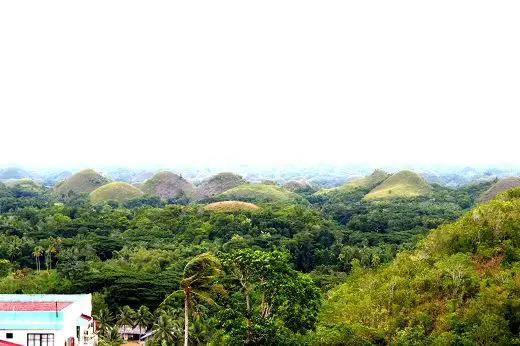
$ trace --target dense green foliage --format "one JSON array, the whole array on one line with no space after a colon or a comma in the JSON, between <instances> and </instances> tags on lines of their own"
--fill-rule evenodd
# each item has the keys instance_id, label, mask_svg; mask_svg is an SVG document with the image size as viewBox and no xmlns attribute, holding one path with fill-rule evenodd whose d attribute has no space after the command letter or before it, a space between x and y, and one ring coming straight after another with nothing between
<instances>
[{"instance_id":1,"label":"dense green foliage","mask_svg":"<svg viewBox=\"0 0 520 346\"><path fill-rule=\"evenodd\" d=\"M319 344L346 344L356 340L356 344L392 343L398 345L505 345L520 344L520 188L507 193L497 200L479 206L454 223L442 226L431 232L414 251L402 252L390 265L374 270L364 270L357 268L344 284L332 290L322 312L322 323L315 336Z\"/></svg>"},{"instance_id":2,"label":"dense green foliage","mask_svg":"<svg viewBox=\"0 0 520 346\"><path fill-rule=\"evenodd\" d=\"M449 229L456 226L442 226L457 219L471 208L491 183L480 184L454 189L434 185L425 196L371 200L363 197L388 176L377 170L372 176L339 188L316 194L312 188L296 186L293 192L271 184L244 184L195 204L184 195L177 199L137 194L136 198L116 200L112 196L93 202L87 193L71 193L64 198L50 190L27 184L0 185L0 293L94 293L95 315L104 320L103 344L115 345L120 342L112 326L137 321L137 311L147 309L152 316L140 323L144 329L152 328L158 332L151 344L175 344L183 341L184 321L188 320L189 344L267 344L344 343L347 334L355 341L371 343L407 342L405 338L430 337L431 329L413 329L401 339L402 329L416 326L401 316L391 330L354 321L355 316L361 316L362 307L345 320L340 305L365 275L376 279L389 268L396 268L431 228ZM201 277L211 278L203 288L185 284L201 269L189 265L202 254L213 254L219 269ZM189 296L187 308L184 300L187 288L196 295ZM231 202L221 203L232 198L257 204ZM333 297L322 308L322 296ZM372 305L376 302L371 295L367 299ZM515 328L506 336L512 340ZM402 313L408 318L411 309ZM395 262L390 261L401 251Z\"/></svg>"}]
</instances>

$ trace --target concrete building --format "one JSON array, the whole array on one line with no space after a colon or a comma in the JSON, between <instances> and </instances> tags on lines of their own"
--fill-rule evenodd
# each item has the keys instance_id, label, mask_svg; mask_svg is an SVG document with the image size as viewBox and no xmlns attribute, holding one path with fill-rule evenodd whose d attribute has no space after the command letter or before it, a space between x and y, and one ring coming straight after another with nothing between
<instances>
[{"instance_id":1,"label":"concrete building","mask_svg":"<svg viewBox=\"0 0 520 346\"><path fill-rule=\"evenodd\" d=\"M91 316L92 310L92 300L90 294L80 295L28 295L22 294L4 295L0 294L0 346L97 346L97 339L95 321Z\"/></svg>"}]
</instances>

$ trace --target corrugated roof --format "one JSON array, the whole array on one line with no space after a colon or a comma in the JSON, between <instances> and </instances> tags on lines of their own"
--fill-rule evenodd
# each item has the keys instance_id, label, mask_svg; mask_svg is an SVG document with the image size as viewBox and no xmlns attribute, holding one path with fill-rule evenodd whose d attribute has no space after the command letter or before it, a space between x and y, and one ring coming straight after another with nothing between
<instances>
[{"instance_id":1,"label":"corrugated roof","mask_svg":"<svg viewBox=\"0 0 520 346\"><path fill-rule=\"evenodd\" d=\"M139 327L122 326L118 330L120 334L142 334L146 332L146 329L141 329L140 331Z\"/></svg>"},{"instance_id":2,"label":"corrugated roof","mask_svg":"<svg viewBox=\"0 0 520 346\"><path fill-rule=\"evenodd\" d=\"M0 302L0 311L56 311L60 311L73 303L71 302Z\"/></svg>"}]
</instances>

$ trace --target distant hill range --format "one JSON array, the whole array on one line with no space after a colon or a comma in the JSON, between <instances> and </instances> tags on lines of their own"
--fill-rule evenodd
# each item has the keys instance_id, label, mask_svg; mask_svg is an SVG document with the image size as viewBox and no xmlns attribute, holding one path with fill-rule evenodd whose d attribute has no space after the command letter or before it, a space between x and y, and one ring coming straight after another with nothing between
<instances>
[{"instance_id":1,"label":"distant hill range","mask_svg":"<svg viewBox=\"0 0 520 346\"><path fill-rule=\"evenodd\" d=\"M22 169L14 167L8 167L10 168L0 169L0 180L21 179L31 179L34 177L30 173Z\"/></svg>"},{"instance_id":2,"label":"distant hill range","mask_svg":"<svg viewBox=\"0 0 520 346\"><path fill-rule=\"evenodd\" d=\"M351 194L355 192L365 194L364 199L369 200L373 200L393 198L403 198L423 196L432 191L432 187L421 177L417 174L411 171L400 171L394 174L390 174L382 170L378 169L371 174L365 177L356 178L337 188L319 190L316 194L317 196L324 195L328 195L332 194L338 196Z\"/></svg>"},{"instance_id":3,"label":"distant hill range","mask_svg":"<svg viewBox=\"0 0 520 346\"><path fill-rule=\"evenodd\" d=\"M268 171L264 170L246 175L255 182L233 172L221 172L195 181L196 185L184 176L170 171L161 171L155 174L148 170L123 168L107 170L102 174L92 169L85 169L74 174L68 171L34 172L17 167L0 168L0 181L9 184L14 184L19 181L18 186L29 187L26 180L35 180L34 188L51 188L52 193L62 200L69 200L83 193L90 194L95 190L113 181L132 185L146 196L158 197L164 200L173 199L183 199L187 201L236 200L250 202L291 201L304 199L311 194L320 198L333 194L339 198L354 193L366 200L377 200L397 197L404 198L428 195L435 184L447 186L459 186L463 181L465 185L496 182L478 200L488 201L501 192L520 184L520 178L503 176L515 170L511 170L466 168L445 173L423 170L417 172L405 170L390 174L379 168L367 175L361 175L358 170L340 177L336 175L344 171L332 169L333 173L328 172L329 167L323 167L316 171L304 169L298 172L286 172L272 168ZM324 189L323 179L329 179L330 173L334 175L335 187ZM201 174L208 174L207 170L190 170L190 175L195 177ZM122 191L136 190L123 185ZM136 196L140 194L123 193L124 196Z\"/></svg>"}]
</instances>

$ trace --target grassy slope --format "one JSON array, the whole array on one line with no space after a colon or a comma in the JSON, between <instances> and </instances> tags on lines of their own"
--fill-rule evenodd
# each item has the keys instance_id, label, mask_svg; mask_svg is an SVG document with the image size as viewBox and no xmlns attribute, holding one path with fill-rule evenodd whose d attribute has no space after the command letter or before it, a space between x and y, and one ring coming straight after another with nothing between
<instances>
[{"instance_id":1,"label":"grassy slope","mask_svg":"<svg viewBox=\"0 0 520 346\"><path fill-rule=\"evenodd\" d=\"M99 187L109 182L109 180L101 175L95 171L91 169L87 169L76 173L71 176L67 179L55 185L53 189L53 193L58 196L63 197L68 197L72 194L89 193L93 191Z\"/></svg>"},{"instance_id":2,"label":"grassy slope","mask_svg":"<svg viewBox=\"0 0 520 346\"><path fill-rule=\"evenodd\" d=\"M507 190L511 189L515 187L520 186L520 177L510 177L508 178L500 179L494 184L482 195L480 200L486 202L492 199L499 194Z\"/></svg>"},{"instance_id":3,"label":"grassy slope","mask_svg":"<svg viewBox=\"0 0 520 346\"><path fill-rule=\"evenodd\" d=\"M228 190L246 183L246 182L241 176L231 173L227 172L223 172L213 176L206 180L201 183L197 190L197 195L204 197L207 197L222 193Z\"/></svg>"},{"instance_id":4,"label":"grassy slope","mask_svg":"<svg viewBox=\"0 0 520 346\"><path fill-rule=\"evenodd\" d=\"M264 184L244 184L221 193L221 196L229 197L230 199L255 201L264 202L294 202L302 198L294 193L283 189L274 185Z\"/></svg>"},{"instance_id":5,"label":"grassy slope","mask_svg":"<svg viewBox=\"0 0 520 346\"><path fill-rule=\"evenodd\" d=\"M166 171L157 173L140 185L140 189L147 195L155 196L166 199L179 197L183 195L190 196L194 191L194 186L182 177L174 173Z\"/></svg>"},{"instance_id":6,"label":"grassy slope","mask_svg":"<svg viewBox=\"0 0 520 346\"><path fill-rule=\"evenodd\" d=\"M309 191L313 190L311 185L308 181L301 179L303 180L293 180L289 181L283 185L283 188L289 191L297 193Z\"/></svg>"},{"instance_id":7,"label":"grassy slope","mask_svg":"<svg viewBox=\"0 0 520 346\"><path fill-rule=\"evenodd\" d=\"M34 181L29 179L13 179L15 180L11 180L5 181L5 186L12 187L17 187L30 190L35 191L41 192L45 190L43 188L41 185Z\"/></svg>"},{"instance_id":8,"label":"grassy slope","mask_svg":"<svg viewBox=\"0 0 520 346\"><path fill-rule=\"evenodd\" d=\"M90 193L90 198L93 203L97 203L110 200L115 200L119 202L124 202L124 201L142 196L144 193L137 188L129 184L122 182L113 182L102 186Z\"/></svg>"},{"instance_id":9,"label":"grassy slope","mask_svg":"<svg viewBox=\"0 0 520 346\"><path fill-rule=\"evenodd\" d=\"M422 178L415 173L410 171L401 171L394 174L389 177L365 196L366 199L382 199L396 197L414 197L426 195L432 190L431 186Z\"/></svg>"},{"instance_id":10,"label":"grassy slope","mask_svg":"<svg viewBox=\"0 0 520 346\"><path fill-rule=\"evenodd\" d=\"M204 207L205 210L223 212L247 211L251 211L260 210L260 207L252 203L245 202L239 201L223 201L221 202L217 202L209 204Z\"/></svg>"},{"instance_id":11,"label":"grassy slope","mask_svg":"<svg viewBox=\"0 0 520 346\"><path fill-rule=\"evenodd\" d=\"M363 189L367 189L371 190L388 178L389 174L382 170L377 169L371 174L365 177L354 179L339 187L330 189L325 189L321 190L316 193L318 195L322 194L335 193L347 193L359 188Z\"/></svg>"}]
</instances>

